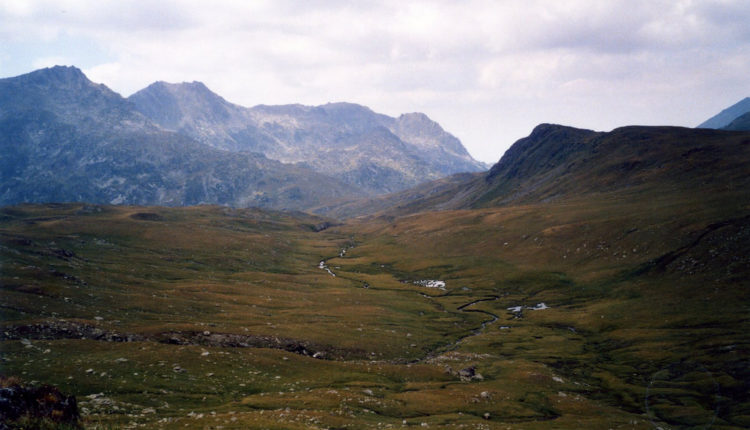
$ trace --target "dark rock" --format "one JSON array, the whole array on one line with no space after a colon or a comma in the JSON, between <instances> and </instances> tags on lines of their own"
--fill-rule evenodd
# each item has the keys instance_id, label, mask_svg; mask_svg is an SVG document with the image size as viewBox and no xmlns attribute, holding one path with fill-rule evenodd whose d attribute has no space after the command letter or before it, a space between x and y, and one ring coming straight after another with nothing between
<instances>
[{"instance_id":1,"label":"dark rock","mask_svg":"<svg viewBox=\"0 0 750 430\"><path fill-rule=\"evenodd\" d=\"M160 221L164 218L160 215L155 213L145 212L139 212L134 214L133 214L129 217L136 220L153 221Z\"/></svg>"},{"instance_id":2,"label":"dark rock","mask_svg":"<svg viewBox=\"0 0 750 430\"><path fill-rule=\"evenodd\" d=\"M316 232L319 232L327 229L331 227L333 224L329 222L323 222L312 226L312 230Z\"/></svg>"},{"instance_id":3,"label":"dark rock","mask_svg":"<svg viewBox=\"0 0 750 430\"><path fill-rule=\"evenodd\" d=\"M468 378L470 379L475 376L476 372L476 368L475 366L471 366L466 368L459 370L458 374L462 379L464 378Z\"/></svg>"},{"instance_id":4,"label":"dark rock","mask_svg":"<svg viewBox=\"0 0 750 430\"><path fill-rule=\"evenodd\" d=\"M78 427L80 416L75 396L68 396L62 393L55 387L48 385L43 385L38 387L22 385L18 382L0 377L0 385L7 385L0 389L0 423L11 423L22 418L28 418L34 420L47 420L57 423L64 423Z\"/></svg>"}]
</instances>

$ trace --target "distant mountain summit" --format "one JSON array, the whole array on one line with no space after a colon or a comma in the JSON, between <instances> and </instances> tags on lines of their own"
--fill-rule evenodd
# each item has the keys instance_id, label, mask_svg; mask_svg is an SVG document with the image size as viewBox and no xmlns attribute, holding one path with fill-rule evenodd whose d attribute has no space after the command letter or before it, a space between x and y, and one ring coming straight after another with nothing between
<instances>
[{"instance_id":1,"label":"distant mountain summit","mask_svg":"<svg viewBox=\"0 0 750 430\"><path fill-rule=\"evenodd\" d=\"M21 113L50 113L54 111L59 120L85 128L94 121L108 121L120 127L137 123L143 126L149 121L132 109L131 105L118 94L103 85L92 83L78 68L65 66L56 66L39 70L13 78L0 79L0 105L4 108L0 115L6 118ZM94 110L97 115L92 117Z\"/></svg>"},{"instance_id":2,"label":"distant mountain summit","mask_svg":"<svg viewBox=\"0 0 750 430\"><path fill-rule=\"evenodd\" d=\"M488 167L470 156L459 140L422 113L405 114L395 118L376 113L364 106L350 103L331 103L319 106L287 105L272 106L260 105L249 108L230 103L198 82L175 84L156 82L128 98L141 113L162 127L187 135L209 146L236 152L258 152L273 160L305 166L323 174L330 175L375 195L404 189L420 183L460 172L482 171Z\"/></svg>"},{"instance_id":3,"label":"distant mountain summit","mask_svg":"<svg viewBox=\"0 0 750 430\"><path fill-rule=\"evenodd\" d=\"M220 149L231 150L239 149L232 138L220 124L240 124L245 121L243 110L240 106L233 105L211 91L203 84L199 82L172 84L160 81L154 83L132 95L128 99L138 111L155 123L169 130L182 133L210 146Z\"/></svg>"},{"instance_id":4,"label":"distant mountain summit","mask_svg":"<svg viewBox=\"0 0 750 430\"><path fill-rule=\"evenodd\" d=\"M707 128L720 129L726 127L736 119L746 113L750 112L750 97L747 97L735 104L723 110L718 114L698 125L698 128Z\"/></svg>"},{"instance_id":5,"label":"distant mountain summit","mask_svg":"<svg viewBox=\"0 0 750 430\"><path fill-rule=\"evenodd\" d=\"M302 209L340 198L361 194L358 190L335 179L298 166L286 165L255 153L233 153L206 146L185 135L167 130L155 124L135 109L133 104L103 85L93 84L78 68L57 66L12 78L0 79L0 205L28 202L55 202L78 201L97 203L163 205L177 206L210 203L237 206L257 206L284 209Z\"/></svg>"},{"instance_id":6,"label":"distant mountain summit","mask_svg":"<svg viewBox=\"0 0 750 430\"><path fill-rule=\"evenodd\" d=\"M209 124L224 121L231 117L235 106L228 103L224 99L210 91L204 84L197 82L178 84L171 84L160 81L150 85L147 89L139 92L129 98L144 115L165 128L179 130L192 123Z\"/></svg>"}]
</instances>

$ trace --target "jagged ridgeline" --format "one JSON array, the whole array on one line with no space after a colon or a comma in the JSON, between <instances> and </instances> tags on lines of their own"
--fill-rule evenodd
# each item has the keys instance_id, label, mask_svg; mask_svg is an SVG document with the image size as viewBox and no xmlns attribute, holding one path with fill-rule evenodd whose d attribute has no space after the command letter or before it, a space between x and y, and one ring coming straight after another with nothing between
<instances>
[{"instance_id":1,"label":"jagged ridgeline","mask_svg":"<svg viewBox=\"0 0 750 430\"><path fill-rule=\"evenodd\" d=\"M436 123L421 113L404 114L397 118L375 113L367 107L349 103L331 103L320 106L293 105L244 107L229 103L198 82L177 84L157 82L129 97L140 112L162 127L184 133L209 146L239 152L257 152L285 163L301 164L318 172L331 174L372 194L380 194L404 189L419 183L456 173L483 170L487 167L472 158L457 138L446 132Z\"/></svg>"},{"instance_id":2,"label":"jagged ridgeline","mask_svg":"<svg viewBox=\"0 0 750 430\"><path fill-rule=\"evenodd\" d=\"M483 170L486 166L472 159L458 140L422 114L409 114L396 118L377 114L363 106L343 103L312 107L294 105L245 108L227 102L200 83L176 84L156 83L126 99L103 86L90 82L78 68L59 66L0 81L0 205L24 202L77 201L120 204L153 204L174 206L213 203L242 207L255 206L283 209L306 209L343 198L397 191L456 172Z\"/></svg>"}]
</instances>

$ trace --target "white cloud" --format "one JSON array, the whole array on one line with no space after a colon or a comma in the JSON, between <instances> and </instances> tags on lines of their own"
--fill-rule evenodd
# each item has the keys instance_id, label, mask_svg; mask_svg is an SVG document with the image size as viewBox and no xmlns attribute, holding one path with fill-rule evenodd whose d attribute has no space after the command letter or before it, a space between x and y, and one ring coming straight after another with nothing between
<instances>
[{"instance_id":1,"label":"white cloud","mask_svg":"<svg viewBox=\"0 0 750 430\"><path fill-rule=\"evenodd\" d=\"M398 1L394 0L353 2L272 0L247 2L190 0L97 2L80 0L5 2L0 5L0 74L65 60L78 63L92 79L127 95L159 79L172 82L200 80L230 101L246 105L301 102L309 105L346 100L369 105L372 109L392 115L410 111L424 111L461 139L475 156L494 162L514 140L527 134L537 122L561 122L600 130L631 123L693 125L750 93L750 83L745 77L750 65L750 8L744 0L629 0L552 2L541 0ZM15 55L21 46L30 48L24 56Z\"/></svg>"},{"instance_id":2,"label":"white cloud","mask_svg":"<svg viewBox=\"0 0 750 430\"><path fill-rule=\"evenodd\" d=\"M28 17L32 15L35 9L33 3L23 0L8 0L0 4L0 12L3 15L18 18Z\"/></svg>"}]
</instances>

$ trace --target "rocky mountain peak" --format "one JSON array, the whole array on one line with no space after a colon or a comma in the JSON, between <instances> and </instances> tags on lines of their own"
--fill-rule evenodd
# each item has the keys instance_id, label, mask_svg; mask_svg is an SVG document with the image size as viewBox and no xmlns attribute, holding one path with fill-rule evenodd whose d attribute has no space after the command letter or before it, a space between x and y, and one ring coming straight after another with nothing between
<instances>
[{"instance_id":1,"label":"rocky mountain peak","mask_svg":"<svg viewBox=\"0 0 750 430\"><path fill-rule=\"evenodd\" d=\"M262 206L283 209L301 209L357 194L359 190L334 178L296 166L285 165L255 153L232 153L205 145L186 135L157 126L136 110L135 104L101 85L90 83L78 69L59 67L0 81L0 205L30 202L85 201L95 203L171 205L191 205L209 203L243 206ZM159 82L139 95L193 115L191 104L181 106L174 102L180 95L207 91L202 84L171 85ZM202 98L202 107L212 103ZM198 128L206 123L196 122ZM233 106L226 102L226 110Z\"/></svg>"},{"instance_id":2,"label":"rocky mountain peak","mask_svg":"<svg viewBox=\"0 0 750 430\"><path fill-rule=\"evenodd\" d=\"M396 118L391 128L393 132L403 140L416 146L424 150L431 151L436 159L442 158L448 153L452 158L457 157L476 166L473 168L466 169L463 171L470 171L483 170L484 166L479 162L473 160L461 142L454 136L446 131L436 122L429 118L426 114L418 112L403 114ZM453 172L462 171L461 169L452 169Z\"/></svg>"},{"instance_id":3,"label":"rocky mountain peak","mask_svg":"<svg viewBox=\"0 0 750 430\"><path fill-rule=\"evenodd\" d=\"M136 100L141 97L165 97L178 99L184 103L186 102L190 103L203 105L210 104L230 104L224 98L213 92L203 83L198 81L177 83L169 83L162 81L158 81L132 95L131 99Z\"/></svg>"},{"instance_id":4,"label":"rocky mountain peak","mask_svg":"<svg viewBox=\"0 0 750 430\"><path fill-rule=\"evenodd\" d=\"M31 91L43 92L47 94L75 93L79 94L94 90L107 92L111 95L117 95L104 85L100 84L96 84L89 80L81 70L76 67L70 66L56 66L48 68L40 69L17 77L11 78L0 79L0 82L18 89L22 88Z\"/></svg>"},{"instance_id":5,"label":"rocky mountain peak","mask_svg":"<svg viewBox=\"0 0 750 430\"><path fill-rule=\"evenodd\" d=\"M199 81L176 83L168 83L164 81L157 81L142 91L148 90L159 93L163 95L169 94L175 97L190 98L197 102L218 102L229 103L220 96L212 91L203 83Z\"/></svg>"},{"instance_id":6,"label":"rocky mountain peak","mask_svg":"<svg viewBox=\"0 0 750 430\"><path fill-rule=\"evenodd\" d=\"M426 114L419 112L413 112L411 113L404 113L399 116L398 120L402 122L410 122L423 124L427 124L434 123Z\"/></svg>"},{"instance_id":7,"label":"rocky mountain peak","mask_svg":"<svg viewBox=\"0 0 750 430\"><path fill-rule=\"evenodd\" d=\"M374 112L369 108L359 104L347 102L328 102L320 107L327 112L352 112L372 114Z\"/></svg>"},{"instance_id":8,"label":"rocky mountain peak","mask_svg":"<svg viewBox=\"0 0 750 430\"><path fill-rule=\"evenodd\" d=\"M397 128L403 132L418 133L426 136L431 135L434 137L441 134L446 134L445 130L436 122L429 118L426 114L419 112L401 114L396 120Z\"/></svg>"},{"instance_id":9,"label":"rocky mountain peak","mask_svg":"<svg viewBox=\"0 0 750 430\"><path fill-rule=\"evenodd\" d=\"M130 96L129 100L135 104L137 109L145 115L161 125L169 129L179 130L188 122L213 123L225 120L231 116L230 112L235 106L228 102L220 96L213 92L204 84L198 81L178 83L169 83L162 81L158 81Z\"/></svg>"},{"instance_id":10,"label":"rocky mountain peak","mask_svg":"<svg viewBox=\"0 0 750 430\"><path fill-rule=\"evenodd\" d=\"M34 111L39 112L54 113L58 120L83 127L95 116L100 116L99 121L109 121L112 126L119 126L126 122L142 122L146 119L129 109L127 101L104 85L94 83L88 79L80 69L70 66L54 66L12 78L0 79L0 113L3 106L12 106L17 113Z\"/></svg>"},{"instance_id":11,"label":"rocky mountain peak","mask_svg":"<svg viewBox=\"0 0 750 430\"><path fill-rule=\"evenodd\" d=\"M57 86L66 86L88 84L93 84L84 74L81 70L73 66L62 66L58 65L52 67L41 69L22 76L24 84L31 84Z\"/></svg>"}]
</instances>

